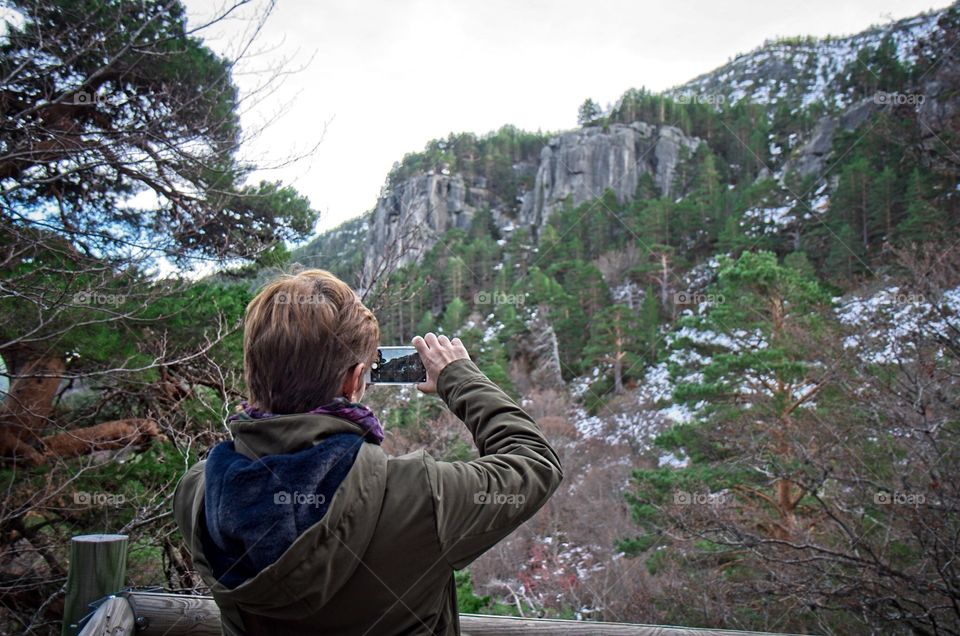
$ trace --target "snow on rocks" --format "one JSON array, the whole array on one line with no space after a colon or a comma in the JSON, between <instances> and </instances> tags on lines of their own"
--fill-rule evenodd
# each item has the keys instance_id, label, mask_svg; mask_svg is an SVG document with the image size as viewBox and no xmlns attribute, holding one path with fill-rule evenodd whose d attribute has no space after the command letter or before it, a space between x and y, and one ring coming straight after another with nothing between
<instances>
[{"instance_id":1,"label":"snow on rocks","mask_svg":"<svg viewBox=\"0 0 960 636\"><path fill-rule=\"evenodd\" d=\"M892 285L869 295L857 295L837 299L836 315L840 323L857 331L846 336L843 343L846 348L855 349L865 362L880 364L892 364L905 357L910 358L915 350L917 339L931 338L950 329L960 329L960 286L944 292L941 298L934 301L920 294L896 285Z\"/></svg>"}]
</instances>

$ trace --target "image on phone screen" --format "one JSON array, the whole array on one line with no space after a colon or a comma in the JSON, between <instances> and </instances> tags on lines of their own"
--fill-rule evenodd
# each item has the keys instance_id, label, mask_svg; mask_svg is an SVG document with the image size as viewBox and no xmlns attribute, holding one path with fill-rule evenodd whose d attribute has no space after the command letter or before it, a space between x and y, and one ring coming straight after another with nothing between
<instances>
[{"instance_id":1,"label":"image on phone screen","mask_svg":"<svg viewBox=\"0 0 960 636\"><path fill-rule=\"evenodd\" d=\"M388 346L378 348L376 361L372 363L368 373L367 383L374 384L418 384L426 381L426 372L419 355L415 348L411 346Z\"/></svg>"}]
</instances>

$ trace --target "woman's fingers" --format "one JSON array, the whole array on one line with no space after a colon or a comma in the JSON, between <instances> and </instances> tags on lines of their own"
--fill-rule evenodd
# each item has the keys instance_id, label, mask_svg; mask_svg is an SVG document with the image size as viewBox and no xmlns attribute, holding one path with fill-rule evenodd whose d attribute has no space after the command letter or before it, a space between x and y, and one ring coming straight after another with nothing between
<instances>
[{"instance_id":1,"label":"woman's fingers","mask_svg":"<svg viewBox=\"0 0 960 636\"><path fill-rule=\"evenodd\" d=\"M423 360L423 358L428 348L427 344L423 337L416 335L412 340L412 344L417 351Z\"/></svg>"},{"instance_id":2,"label":"woman's fingers","mask_svg":"<svg viewBox=\"0 0 960 636\"><path fill-rule=\"evenodd\" d=\"M431 393L436 392L436 383L441 371L450 363L459 359L469 359L469 355L459 338L455 338L451 341L446 335L437 335L431 332L422 337L418 336L413 338L412 343L417 350L427 372L427 381L417 385L418 389L425 393Z\"/></svg>"}]
</instances>

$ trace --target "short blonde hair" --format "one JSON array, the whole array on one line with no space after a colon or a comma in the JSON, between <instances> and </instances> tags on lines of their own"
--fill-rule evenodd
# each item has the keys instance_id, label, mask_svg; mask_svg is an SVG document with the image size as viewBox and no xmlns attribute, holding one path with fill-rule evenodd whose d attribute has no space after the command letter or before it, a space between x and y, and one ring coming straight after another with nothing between
<instances>
[{"instance_id":1,"label":"short blonde hair","mask_svg":"<svg viewBox=\"0 0 960 636\"><path fill-rule=\"evenodd\" d=\"M357 363L369 363L375 358L381 332L377 319L348 285L325 269L308 269L292 274L284 274L266 285L246 307L244 333L244 376L250 404L260 410L278 414L301 413L330 402L338 393L350 369Z\"/></svg>"}]
</instances>

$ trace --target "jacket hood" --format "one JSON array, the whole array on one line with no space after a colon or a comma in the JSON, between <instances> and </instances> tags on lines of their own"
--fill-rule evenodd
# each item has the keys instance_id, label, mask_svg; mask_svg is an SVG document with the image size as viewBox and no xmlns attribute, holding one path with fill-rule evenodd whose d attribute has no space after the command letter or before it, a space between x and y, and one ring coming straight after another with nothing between
<instances>
[{"instance_id":1,"label":"jacket hood","mask_svg":"<svg viewBox=\"0 0 960 636\"><path fill-rule=\"evenodd\" d=\"M219 600L240 604L261 615L283 617L294 607L307 614L319 610L351 578L368 546L380 515L385 490L387 459L379 445L364 441L364 430L352 421L325 414L292 414L253 419L244 415L228 424L234 440L216 445L206 460L187 472L177 492L175 509L185 510L178 521L192 545L195 563L207 580L215 580L210 589Z\"/></svg>"}]
</instances>

